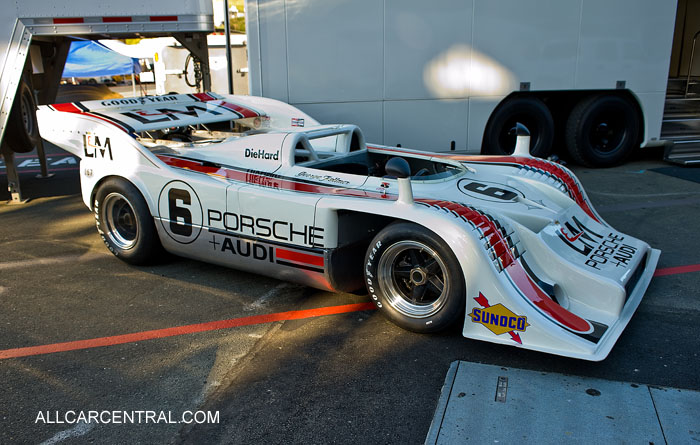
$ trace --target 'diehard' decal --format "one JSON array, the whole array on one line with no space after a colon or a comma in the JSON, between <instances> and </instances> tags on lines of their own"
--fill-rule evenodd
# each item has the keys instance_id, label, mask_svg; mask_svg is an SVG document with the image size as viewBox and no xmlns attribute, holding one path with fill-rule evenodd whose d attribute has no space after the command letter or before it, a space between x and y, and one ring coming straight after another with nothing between
<instances>
[{"instance_id":1,"label":"'diehard' decal","mask_svg":"<svg viewBox=\"0 0 700 445\"><path fill-rule=\"evenodd\" d=\"M490 305L487 298L480 292L478 297L473 299L482 307L475 307L469 315L473 323L481 324L496 335L509 334L512 340L520 344L523 344L518 332L524 332L529 325L525 316L520 316L514 313L502 304Z\"/></svg>"},{"instance_id":2,"label":"'diehard' decal","mask_svg":"<svg viewBox=\"0 0 700 445\"><path fill-rule=\"evenodd\" d=\"M275 161L279 160L279 150L273 152L269 152L263 149L259 149L255 150L256 149L245 148L245 157L250 158L268 160L275 160Z\"/></svg>"},{"instance_id":3,"label":"'diehard' decal","mask_svg":"<svg viewBox=\"0 0 700 445\"><path fill-rule=\"evenodd\" d=\"M183 244L189 244L196 240L202 230L203 212L200 201L196 193L191 186L181 181L176 180L168 183L161 191L158 204L160 220L163 227L170 237L177 242Z\"/></svg>"}]
</instances>

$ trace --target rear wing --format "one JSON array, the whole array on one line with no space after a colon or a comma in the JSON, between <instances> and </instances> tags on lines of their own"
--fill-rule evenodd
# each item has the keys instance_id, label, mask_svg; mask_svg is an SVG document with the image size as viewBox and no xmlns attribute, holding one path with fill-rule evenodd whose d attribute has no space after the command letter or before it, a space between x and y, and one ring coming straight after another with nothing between
<instances>
[{"instance_id":1,"label":"rear wing","mask_svg":"<svg viewBox=\"0 0 700 445\"><path fill-rule=\"evenodd\" d=\"M221 122L247 118L266 117L265 113L248 105L240 104L231 99L212 93L198 93L196 94L185 94L113 99L67 103L50 105L38 107L59 112L72 113L95 118L113 125L125 132L131 134L174 127Z\"/></svg>"}]
</instances>

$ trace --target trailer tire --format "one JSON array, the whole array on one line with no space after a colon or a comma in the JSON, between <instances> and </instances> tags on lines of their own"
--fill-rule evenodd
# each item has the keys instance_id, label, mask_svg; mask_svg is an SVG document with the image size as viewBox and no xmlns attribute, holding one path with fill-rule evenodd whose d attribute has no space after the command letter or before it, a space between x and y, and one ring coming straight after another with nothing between
<instances>
[{"instance_id":1,"label":"trailer tire","mask_svg":"<svg viewBox=\"0 0 700 445\"><path fill-rule=\"evenodd\" d=\"M104 243L113 254L124 261L131 264L140 265L153 263L162 254L162 249L154 223L147 204L140 192L134 185L127 181L119 178L111 178L102 184L95 195L94 204L94 216L97 229Z\"/></svg>"},{"instance_id":2,"label":"trailer tire","mask_svg":"<svg viewBox=\"0 0 700 445\"><path fill-rule=\"evenodd\" d=\"M606 94L594 96L584 99L575 106L567 121L565 136L567 149L573 160L582 165L590 167L609 167L620 164L631 154L638 142L640 126L640 119L638 110L631 101L618 95Z\"/></svg>"},{"instance_id":3,"label":"trailer tire","mask_svg":"<svg viewBox=\"0 0 700 445\"><path fill-rule=\"evenodd\" d=\"M5 138L12 150L17 153L27 153L32 151L40 142L40 137L38 129L36 114L36 105L32 91L28 84L24 81L21 81L18 87L8 120L7 127L8 133Z\"/></svg>"},{"instance_id":4,"label":"trailer tire","mask_svg":"<svg viewBox=\"0 0 700 445\"><path fill-rule=\"evenodd\" d=\"M516 141L515 125L519 122L529 129L531 137L530 152L533 156L545 158L551 154L554 135L554 123L552 115L546 104L540 99L533 97L516 97L507 100L498 107L491 116L484 133L483 153L497 155L508 155L513 153Z\"/></svg>"},{"instance_id":5,"label":"trailer tire","mask_svg":"<svg viewBox=\"0 0 700 445\"><path fill-rule=\"evenodd\" d=\"M396 222L389 225L377 234L368 249L365 258L365 278L367 289L371 298L383 314L398 326L411 331L422 333L436 332L445 329L463 317L466 297L464 280L460 265L451 249L439 236L424 227L409 222Z\"/></svg>"}]
</instances>

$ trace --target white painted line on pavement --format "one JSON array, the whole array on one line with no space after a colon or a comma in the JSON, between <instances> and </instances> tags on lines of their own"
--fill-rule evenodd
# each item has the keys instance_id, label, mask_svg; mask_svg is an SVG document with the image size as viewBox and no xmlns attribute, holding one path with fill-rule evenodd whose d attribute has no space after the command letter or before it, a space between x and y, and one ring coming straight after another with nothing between
<instances>
[{"instance_id":1,"label":"white painted line on pavement","mask_svg":"<svg viewBox=\"0 0 700 445\"><path fill-rule=\"evenodd\" d=\"M85 435L95 427L95 423L77 423L73 428L66 430L60 432L55 435L49 439L41 443L40 445L53 445L63 441L67 439L79 437Z\"/></svg>"}]
</instances>

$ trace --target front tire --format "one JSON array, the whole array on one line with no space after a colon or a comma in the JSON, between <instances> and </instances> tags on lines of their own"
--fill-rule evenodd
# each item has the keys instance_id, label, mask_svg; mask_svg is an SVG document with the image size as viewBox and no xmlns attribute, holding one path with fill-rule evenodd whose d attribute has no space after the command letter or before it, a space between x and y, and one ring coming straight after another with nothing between
<instances>
[{"instance_id":1,"label":"front tire","mask_svg":"<svg viewBox=\"0 0 700 445\"><path fill-rule=\"evenodd\" d=\"M153 262L161 251L160 244L152 217L144 198L136 187L125 180L114 178L106 181L97 191L94 202L94 212L97 229L105 244L113 254L127 263L139 265L146 264Z\"/></svg>"},{"instance_id":2,"label":"front tire","mask_svg":"<svg viewBox=\"0 0 700 445\"><path fill-rule=\"evenodd\" d=\"M393 322L403 328L414 332L427 333L440 331L455 323L463 314L465 303L465 284L459 263L451 250L442 239L428 229L413 223L395 222L383 229L373 240L366 254L365 265L366 284L369 294L382 313Z\"/></svg>"}]
</instances>

